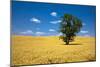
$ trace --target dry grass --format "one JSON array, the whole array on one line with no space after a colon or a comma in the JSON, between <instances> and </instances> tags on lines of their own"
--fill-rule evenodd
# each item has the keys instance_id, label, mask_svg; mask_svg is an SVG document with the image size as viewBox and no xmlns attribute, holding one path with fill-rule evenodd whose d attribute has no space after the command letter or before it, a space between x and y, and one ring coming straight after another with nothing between
<instances>
[{"instance_id":1,"label":"dry grass","mask_svg":"<svg viewBox=\"0 0 100 67\"><path fill-rule=\"evenodd\" d=\"M44 37L40 36L42 37L22 36L12 36L12 65L25 65L29 64L27 65L32 64L45 64L58 63L73 62L88 61L96 60L95 59L95 38L91 37L76 37L75 42L70 43L70 45L64 45L64 42L62 40L58 40L60 39L56 36L46 36Z\"/></svg>"}]
</instances>

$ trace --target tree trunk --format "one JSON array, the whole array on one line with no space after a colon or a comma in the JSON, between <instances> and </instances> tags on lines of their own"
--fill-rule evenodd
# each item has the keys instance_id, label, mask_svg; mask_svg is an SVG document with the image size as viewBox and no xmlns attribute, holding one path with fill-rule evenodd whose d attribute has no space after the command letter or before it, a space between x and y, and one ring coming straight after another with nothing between
<instances>
[{"instance_id":1,"label":"tree trunk","mask_svg":"<svg viewBox=\"0 0 100 67\"><path fill-rule=\"evenodd\" d=\"M70 40L66 41L66 45L69 45L69 41Z\"/></svg>"}]
</instances>

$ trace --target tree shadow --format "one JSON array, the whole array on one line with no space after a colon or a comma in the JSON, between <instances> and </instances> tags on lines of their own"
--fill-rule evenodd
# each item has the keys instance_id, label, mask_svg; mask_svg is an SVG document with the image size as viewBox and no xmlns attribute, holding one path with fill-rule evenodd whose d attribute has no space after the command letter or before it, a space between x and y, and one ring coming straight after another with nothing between
<instances>
[{"instance_id":1,"label":"tree shadow","mask_svg":"<svg viewBox=\"0 0 100 67\"><path fill-rule=\"evenodd\" d=\"M71 45L83 45L79 43L70 43L72 44L68 44Z\"/></svg>"},{"instance_id":2,"label":"tree shadow","mask_svg":"<svg viewBox=\"0 0 100 67\"><path fill-rule=\"evenodd\" d=\"M83 45L79 43L70 43L68 44L62 44L65 45Z\"/></svg>"}]
</instances>

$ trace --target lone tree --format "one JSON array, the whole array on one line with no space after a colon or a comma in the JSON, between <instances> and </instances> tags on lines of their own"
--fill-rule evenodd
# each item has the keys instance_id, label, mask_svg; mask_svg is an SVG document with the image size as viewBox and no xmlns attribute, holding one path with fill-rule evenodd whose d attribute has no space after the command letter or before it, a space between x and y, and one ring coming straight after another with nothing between
<instances>
[{"instance_id":1,"label":"lone tree","mask_svg":"<svg viewBox=\"0 0 100 67\"><path fill-rule=\"evenodd\" d=\"M60 24L60 32L63 34L60 36L60 40L61 38L66 44L66 45L70 44L68 43L74 41L74 38L78 32L79 32L82 27L82 23L81 20L80 20L76 17L69 14L64 14L62 18L62 20Z\"/></svg>"}]
</instances>

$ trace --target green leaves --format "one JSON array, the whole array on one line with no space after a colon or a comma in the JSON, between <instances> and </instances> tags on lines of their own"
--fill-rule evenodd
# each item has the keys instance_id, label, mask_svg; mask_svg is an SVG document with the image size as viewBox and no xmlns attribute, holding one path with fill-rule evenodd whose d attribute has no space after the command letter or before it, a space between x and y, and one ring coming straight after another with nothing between
<instances>
[{"instance_id":1,"label":"green leaves","mask_svg":"<svg viewBox=\"0 0 100 67\"><path fill-rule=\"evenodd\" d=\"M72 14L64 14L62 18L62 22L60 24L60 32L64 33L63 34L62 38L60 39L63 39L64 42L66 42L66 44L69 44L69 40L70 42L74 40L74 36L76 36L76 32L77 34L80 30L82 26L82 24L81 19L80 21L77 17L70 15Z\"/></svg>"}]
</instances>

